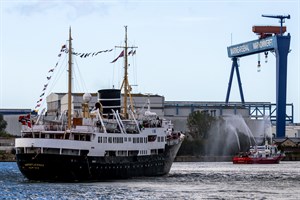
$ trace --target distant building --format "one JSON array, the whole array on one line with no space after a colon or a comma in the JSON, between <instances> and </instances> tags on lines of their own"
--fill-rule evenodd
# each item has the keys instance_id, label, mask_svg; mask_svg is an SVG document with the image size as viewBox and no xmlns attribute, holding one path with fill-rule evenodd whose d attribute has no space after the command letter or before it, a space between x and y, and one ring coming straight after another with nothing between
<instances>
[{"instance_id":1,"label":"distant building","mask_svg":"<svg viewBox=\"0 0 300 200\"><path fill-rule=\"evenodd\" d=\"M15 145L15 139L13 138L0 138L0 151L10 151ZM1 162L1 158L0 160Z\"/></svg>"},{"instance_id":2,"label":"distant building","mask_svg":"<svg viewBox=\"0 0 300 200\"><path fill-rule=\"evenodd\" d=\"M165 101L164 104L164 117L167 119L171 119L174 124L174 129L178 130L179 131L185 132L188 130L187 123L187 119L190 114L195 111L198 111L205 112L214 117L228 115L239 115L245 118L249 117L249 110L245 108L240 106L240 104L236 105L228 106L223 103L225 102L205 101Z\"/></svg>"},{"instance_id":3,"label":"distant building","mask_svg":"<svg viewBox=\"0 0 300 200\"><path fill-rule=\"evenodd\" d=\"M153 95L135 94L131 94L133 103L136 109L139 110L147 109L147 105L148 99L150 100L150 104L151 108L152 111L157 113L158 116L163 116L164 114L164 97L159 95ZM47 104L47 115L51 115L55 116L67 111L68 99L68 94L66 93L52 93L46 98ZM82 108L83 98L84 93L72 93L72 102L71 107L73 112L72 114L78 115L82 112ZM90 102L89 103L90 111L94 108L96 102L98 102L98 94L96 93L91 93L92 98ZM123 96L122 94L121 100L121 104L123 104ZM130 99L128 97L127 102L130 102Z\"/></svg>"},{"instance_id":4,"label":"distant building","mask_svg":"<svg viewBox=\"0 0 300 200\"><path fill-rule=\"evenodd\" d=\"M151 95L153 94L146 95L138 93L139 94L131 94L134 106L137 111L142 111L147 109L149 99L150 103L150 107L151 111L156 113L159 117L163 117L172 121L174 125L174 129L185 132L187 131L187 118L189 114L195 111L199 110L203 112L206 112L213 116L232 115L236 114L240 115L244 117L249 117L249 110L245 108L238 106L224 106L224 103L220 102L212 102L190 101L165 101L165 97L158 95ZM68 97L67 93L51 93L47 98L47 113L52 116L59 115L67 110L67 105ZM84 93L72 93L72 102L71 106L74 114L79 116L82 111L82 107L83 97ZM89 104L90 110L92 110L96 102L98 102L98 93L91 93L92 98ZM121 104L123 104L123 94L121 100ZM130 102L129 97L126 102ZM223 104L223 106L219 107Z\"/></svg>"},{"instance_id":5,"label":"distant building","mask_svg":"<svg viewBox=\"0 0 300 200\"><path fill-rule=\"evenodd\" d=\"M285 132L286 137L291 137L292 139L292 137L296 138L300 138L300 124L296 124L298 123L294 124L291 124L286 126L286 134Z\"/></svg>"},{"instance_id":6,"label":"distant building","mask_svg":"<svg viewBox=\"0 0 300 200\"><path fill-rule=\"evenodd\" d=\"M7 125L5 131L12 135L17 135L19 136L21 132L21 124L18 122L20 114L21 115L26 115L30 113L31 111L31 109L0 109L0 114L2 114L4 119L7 123Z\"/></svg>"},{"instance_id":7,"label":"distant building","mask_svg":"<svg viewBox=\"0 0 300 200\"><path fill-rule=\"evenodd\" d=\"M221 116L238 115L243 117L252 133L257 133L256 137L263 137L264 129L263 123L265 122L264 116L271 115L272 111L270 108L271 102L256 102L248 103L244 106L239 103L235 103L233 102L228 105L223 102L209 101L165 101L164 96L148 94L131 94L134 107L138 111L145 111L148 107L148 101L150 101L150 107L151 111L157 113L158 117L163 117L172 121L174 125L174 129L180 131L184 132L188 131L187 122L188 115L197 110L205 112L213 116ZM67 93L52 93L46 97L47 105L46 116L55 118L67 111L67 105L68 97ZM6 130L13 135L20 135L21 125L18 121L18 116L27 114L32 111L29 109L0 109L0 112L4 117L8 124ZM82 109L83 97L84 93L72 93L72 111L75 116L81 115ZM288 137L300 137L300 125L296 126L293 124L287 124L286 135ZM94 107L96 102L98 102L98 93L91 93L91 99L88 105L91 111ZM276 130L273 125L272 132L275 135ZM123 104L123 99L121 96L121 104ZM128 97L127 101L129 104L130 100ZM263 109L258 109L259 105Z\"/></svg>"}]
</instances>

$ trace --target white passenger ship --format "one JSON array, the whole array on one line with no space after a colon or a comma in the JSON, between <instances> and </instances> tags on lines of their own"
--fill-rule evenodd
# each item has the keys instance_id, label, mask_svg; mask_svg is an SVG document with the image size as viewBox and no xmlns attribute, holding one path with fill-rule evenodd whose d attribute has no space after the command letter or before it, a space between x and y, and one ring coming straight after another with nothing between
<instances>
[{"instance_id":1,"label":"white passenger ship","mask_svg":"<svg viewBox=\"0 0 300 200\"><path fill-rule=\"evenodd\" d=\"M76 118L72 116L71 107L71 80L69 80L68 105L68 112L61 116L61 120L45 120L41 115L34 119L28 119L35 122L32 126L22 125L22 138L16 138L15 146L16 150L16 160L19 168L23 175L31 180L46 181L65 181L69 182L80 181L95 181L111 179L119 179L144 176L159 176L168 174L177 153L184 138L183 134L178 132L174 132L172 123L168 120L162 119L148 109L141 115L137 116L133 109L128 109L127 98L130 98L127 74L127 29L126 29L124 50L125 54L124 99L124 107L121 106L121 90L117 89L98 90L98 100L93 111L89 111L90 94L85 94L83 98L82 111L82 116ZM69 39L69 59L72 60L72 55L71 30L70 28ZM72 64L69 60L69 78L71 79Z\"/></svg>"}]
</instances>

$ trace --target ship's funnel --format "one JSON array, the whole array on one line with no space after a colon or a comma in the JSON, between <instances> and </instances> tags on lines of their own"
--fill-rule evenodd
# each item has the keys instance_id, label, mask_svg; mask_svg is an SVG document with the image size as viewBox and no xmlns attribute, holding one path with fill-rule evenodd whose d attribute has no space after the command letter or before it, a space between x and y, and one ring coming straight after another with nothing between
<instances>
[{"instance_id":1,"label":"ship's funnel","mask_svg":"<svg viewBox=\"0 0 300 200\"><path fill-rule=\"evenodd\" d=\"M104 115L112 114L112 108L114 111L118 111L120 114L121 108L121 90L119 89L103 89L98 91L98 101L101 103Z\"/></svg>"}]
</instances>

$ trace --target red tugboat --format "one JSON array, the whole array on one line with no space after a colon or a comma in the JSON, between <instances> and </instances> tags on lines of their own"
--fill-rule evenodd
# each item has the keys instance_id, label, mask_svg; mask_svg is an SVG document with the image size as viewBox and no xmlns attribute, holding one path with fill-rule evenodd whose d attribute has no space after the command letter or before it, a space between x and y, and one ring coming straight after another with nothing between
<instances>
[{"instance_id":1,"label":"red tugboat","mask_svg":"<svg viewBox=\"0 0 300 200\"><path fill-rule=\"evenodd\" d=\"M278 164L285 156L286 155L279 150L278 150L276 145L271 145L265 144L267 145L259 146L251 146L249 151L247 152L242 152L237 155L233 157L233 164Z\"/></svg>"}]
</instances>

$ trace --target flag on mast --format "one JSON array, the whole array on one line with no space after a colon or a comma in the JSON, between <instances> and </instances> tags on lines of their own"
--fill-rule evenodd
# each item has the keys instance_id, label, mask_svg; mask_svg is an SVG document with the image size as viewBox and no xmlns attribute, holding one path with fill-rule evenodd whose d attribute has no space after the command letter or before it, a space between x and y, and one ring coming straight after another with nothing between
<instances>
[{"instance_id":1,"label":"flag on mast","mask_svg":"<svg viewBox=\"0 0 300 200\"><path fill-rule=\"evenodd\" d=\"M124 50L123 50L118 57L114 59L111 63L112 63L116 62L119 58L124 56Z\"/></svg>"}]
</instances>

